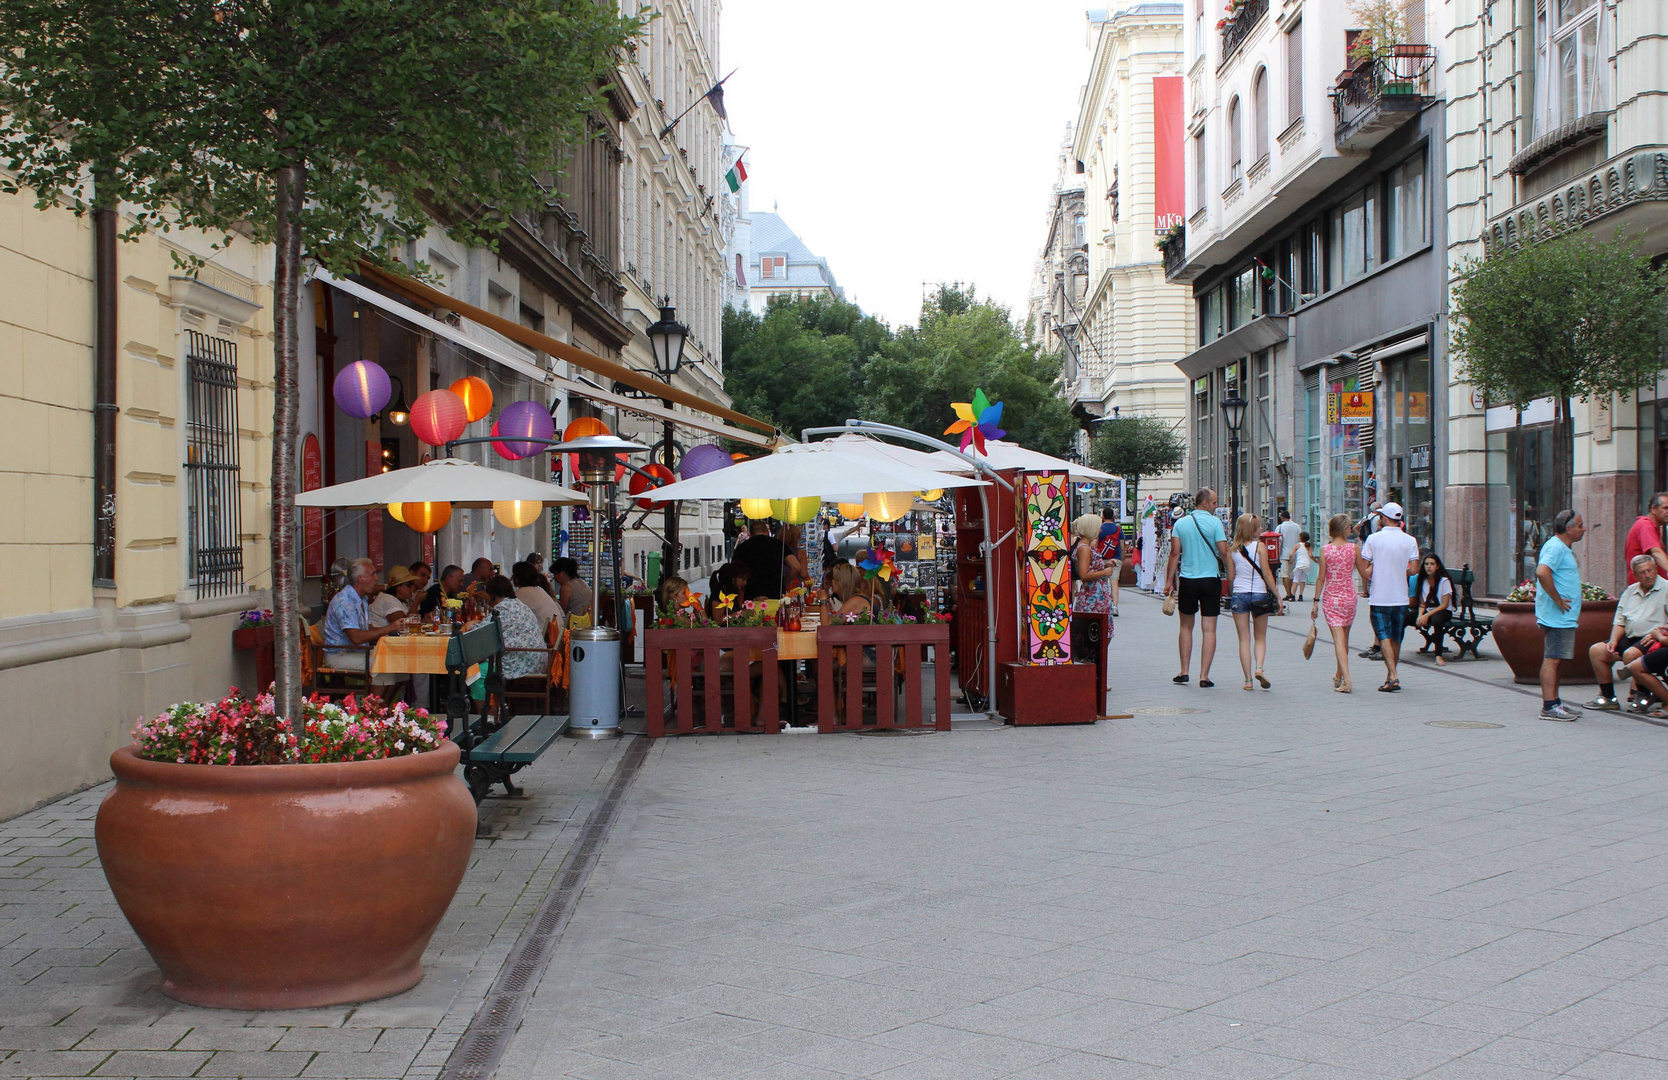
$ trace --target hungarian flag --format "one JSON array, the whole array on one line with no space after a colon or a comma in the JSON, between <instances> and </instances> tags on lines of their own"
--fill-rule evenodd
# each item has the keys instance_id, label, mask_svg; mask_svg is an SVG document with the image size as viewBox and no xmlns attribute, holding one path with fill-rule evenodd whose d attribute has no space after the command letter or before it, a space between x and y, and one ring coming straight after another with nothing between
<instances>
[{"instance_id":1,"label":"hungarian flag","mask_svg":"<svg viewBox=\"0 0 1668 1080\"><path fill-rule=\"evenodd\" d=\"M743 160L738 158L736 162L728 172L725 177L726 182L732 194L738 192L742 182L748 179L748 174Z\"/></svg>"}]
</instances>

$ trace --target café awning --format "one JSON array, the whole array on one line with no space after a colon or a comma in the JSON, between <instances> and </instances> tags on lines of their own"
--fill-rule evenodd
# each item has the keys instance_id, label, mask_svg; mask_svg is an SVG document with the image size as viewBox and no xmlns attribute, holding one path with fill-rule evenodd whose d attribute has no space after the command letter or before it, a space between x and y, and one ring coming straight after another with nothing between
<instances>
[{"instance_id":1,"label":"caf\u00e9 awning","mask_svg":"<svg viewBox=\"0 0 1668 1080\"><path fill-rule=\"evenodd\" d=\"M597 370L596 364L631 375L616 380L701 411L704 415L677 412L653 401L629 397L566 378L481 340L356 281L338 278L321 267L314 270L314 277L418 328L486 358L538 384L637 413L759 447L774 445L774 429L766 422L723 408L685 391L514 324L416 282L386 278L390 287L398 289L418 300L451 310L530 348L573 361L568 354L580 354L595 363L577 365ZM747 430L713 417L740 418L757 430ZM597 372L615 378L611 370Z\"/></svg>"},{"instance_id":2,"label":"caf\u00e9 awning","mask_svg":"<svg viewBox=\"0 0 1668 1080\"><path fill-rule=\"evenodd\" d=\"M702 499L721 500L748 498L786 499L803 497L836 498L862 493L905 492L947 488L983 486L984 481L845 451L834 441L784 446L775 452L654 490L656 500Z\"/></svg>"},{"instance_id":3,"label":"caf\u00e9 awning","mask_svg":"<svg viewBox=\"0 0 1668 1080\"><path fill-rule=\"evenodd\" d=\"M985 443L984 461L997 471L1052 472L1066 472L1073 480L1100 481L1112 479L1111 475L1084 465L1028 449L1017 444L1000 440L990 440ZM947 452L939 451L929 456L937 462L937 469L972 472L972 467L965 460Z\"/></svg>"}]
</instances>

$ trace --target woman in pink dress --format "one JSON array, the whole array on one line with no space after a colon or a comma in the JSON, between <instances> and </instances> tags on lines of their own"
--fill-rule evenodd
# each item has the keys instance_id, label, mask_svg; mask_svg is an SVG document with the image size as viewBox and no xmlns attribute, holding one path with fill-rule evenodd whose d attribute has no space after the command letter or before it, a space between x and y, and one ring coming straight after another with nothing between
<instances>
[{"instance_id":1,"label":"woman in pink dress","mask_svg":"<svg viewBox=\"0 0 1668 1080\"><path fill-rule=\"evenodd\" d=\"M1349 676L1349 631L1356 613L1357 599L1354 577L1358 553L1357 545L1349 541L1351 519L1346 514L1336 514L1328 522L1330 542L1321 549L1314 606L1324 617L1329 628L1337 659L1337 664L1333 682L1336 691L1350 694L1352 686Z\"/></svg>"}]
</instances>

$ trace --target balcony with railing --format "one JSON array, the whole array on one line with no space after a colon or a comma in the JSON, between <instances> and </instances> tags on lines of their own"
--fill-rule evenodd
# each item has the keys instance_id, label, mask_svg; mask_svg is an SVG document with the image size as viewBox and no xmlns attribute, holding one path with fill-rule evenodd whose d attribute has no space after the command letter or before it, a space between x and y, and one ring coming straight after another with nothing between
<instances>
[{"instance_id":1,"label":"balcony with railing","mask_svg":"<svg viewBox=\"0 0 1668 1080\"><path fill-rule=\"evenodd\" d=\"M1268 0L1235 0L1230 15L1226 16L1219 25L1222 38L1220 58L1218 64L1219 71L1236 55L1256 27L1267 16L1269 5Z\"/></svg>"},{"instance_id":2,"label":"balcony with railing","mask_svg":"<svg viewBox=\"0 0 1668 1080\"><path fill-rule=\"evenodd\" d=\"M1338 150L1357 153L1369 150L1432 103L1432 76L1435 66L1435 49L1432 45L1409 44L1395 46L1390 55L1363 62L1341 75L1332 94L1335 117L1335 140Z\"/></svg>"}]
</instances>

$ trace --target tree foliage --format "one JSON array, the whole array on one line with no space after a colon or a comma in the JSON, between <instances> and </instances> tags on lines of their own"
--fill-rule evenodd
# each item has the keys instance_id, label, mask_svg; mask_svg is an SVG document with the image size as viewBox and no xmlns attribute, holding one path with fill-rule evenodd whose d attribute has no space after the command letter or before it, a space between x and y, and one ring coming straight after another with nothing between
<instances>
[{"instance_id":1,"label":"tree foliage","mask_svg":"<svg viewBox=\"0 0 1668 1080\"><path fill-rule=\"evenodd\" d=\"M1100 424L1091 444L1090 456L1092 466L1103 471L1124 477L1129 487L1128 498L1134 502L1142 479L1177 471L1186 461L1187 441L1168 420L1156 416L1138 415L1124 418L1109 420Z\"/></svg>"},{"instance_id":2,"label":"tree foliage","mask_svg":"<svg viewBox=\"0 0 1668 1080\"><path fill-rule=\"evenodd\" d=\"M1625 397L1655 379L1660 362L1667 271L1657 269L1622 235L1606 242L1582 233L1569 233L1546 241L1500 250L1465 265L1452 294L1452 352L1463 361L1464 376L1492 401L1524 407L1537 398L1552 396L1561 404L1573 397L1606 401L1615 393Z\"/></svg>"},{"instance_id":3,"label":"tree foliage","mask_svg":"<svg viewBox=\"0 0 1668 1080\"><path fill-rule=\"evenodd\" d=\"M1075 424L1056 390L1061 361L1024 338L1005 309L966 290L945 287L925 301L919 325L894 331L847 302L825 299L773 302L763 316L727 310L724 328L726 387L740 409L771 418L792 434L810 426L837 426L853 416L893 424L939 438L953 421L952 402L969 400L975 388L1004 403L1003 423L1008 439L1049 454L1068 450Z\"/></svg>"}]
</instances>

